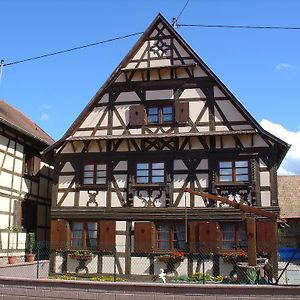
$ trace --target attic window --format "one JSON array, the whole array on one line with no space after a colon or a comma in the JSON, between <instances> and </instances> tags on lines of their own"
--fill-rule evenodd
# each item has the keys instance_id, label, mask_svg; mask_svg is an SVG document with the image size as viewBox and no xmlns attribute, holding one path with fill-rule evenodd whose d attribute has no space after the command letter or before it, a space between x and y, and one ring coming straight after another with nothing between
<instances>
[{"instance_id":1,"label":"attic window","mask_svg":"<svg viewBox=\"0 0 300 300\"><path fill-rule=\"evenodd\" d=\"M172 123L174 119L173 106L169 105L170 106L159 106L149 107L147 110L147 116L148 124L157 124Z\"/></svg>"},{"instance_id":2,"label":"attic window","mask_svg":"<svg viewBox=\"0 0 300 300\"><path fill-rule=\"evenodd\" d=\"M105 185L106 183L106 164L96 163L87 163L89 164L85 164L83 168L83 184L86 185Z\"/></svg>"},{"instance_id":3,"label":"attic window","mask_svg":"<svg viewBox=\"0 0 300 300\"><path fill-rule=\"evenodd\" d=\"M220 161L219 164L219 182L225 183L228 182L238 182L242 183L245 182L249 182L249 161L245 160L239 160L235 161Z\"/></svg>"}]
</instances>

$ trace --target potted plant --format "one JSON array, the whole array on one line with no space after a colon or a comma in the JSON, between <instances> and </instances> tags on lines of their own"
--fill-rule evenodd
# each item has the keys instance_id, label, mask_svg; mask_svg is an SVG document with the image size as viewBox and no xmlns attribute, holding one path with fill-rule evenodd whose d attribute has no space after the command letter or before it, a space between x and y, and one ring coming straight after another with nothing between
<instances>
[{"instance_id":1,"label":"potted plant","mask_svg":"<svg viewBox=\"0 0 300 300\"><path fill-rule=\"evenodd\" d=\"M34 255L33 251L35 244L35 233L33 232L29 232L27 236L27 249L28 253L26 253L25 258L26 262L33 262L35 259L35 253Z\"/></svg>"},{"instance_id":2,"label":"potted plant","mask_svg":"<svg viewBox=\"0 0 300 300\"><path fill-rule=\"evenodd\" d=\"M23 227L16 227L10 226L6 228L8 231L8 251L7 255L8 259L8 264L15 264L17 259L17 257L13 250L16 250L18 247L18 237L19 233L23 230Z\"/></svg>"},{"instance_id":3,"label":"potted plant","mask_svg":"<svg viewBox=\"0 0 300 300\"><path fill-rule=\"evenodd\" d=\"M234 264L238 262L246 262L248 259L247 253L243 250L239 252L233 252L225 253L222 255L224 263L229 263Z\"/></svg>"},{"instance_id":4,"label":"potted plant","mask_svg":"<svg viewBox=\"0 0 300 300\"><path fill-rule=\"evenodd\" d=\"M158 257L158 260L162 262L169 263L174 263L183 261L184 257L184 252L175 251L167 254L164 254Z\"/></svg>"},{"instance_id":5,"label":"potted plant","mask_svg":"<svg viewBox=\"0 0 300 300\"><path fill-rule=\"evenodd\" d=\"M93 258L94 254L92 251L88 250L75 250L69 253L70 258L80 260L89 260Z\"/></svg>"}]
</instances>

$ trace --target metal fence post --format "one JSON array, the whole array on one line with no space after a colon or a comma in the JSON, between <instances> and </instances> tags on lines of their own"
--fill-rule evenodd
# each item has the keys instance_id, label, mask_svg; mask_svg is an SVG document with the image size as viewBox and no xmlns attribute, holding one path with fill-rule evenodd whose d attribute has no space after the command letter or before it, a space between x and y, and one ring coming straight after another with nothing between
<instances>
[{"instance_id":1,"label":"metal fence post","mask_svg":"<svg viewBox=\"0 0 300 300\"><path fill-rule=\"evenodd\" d=\"M114 246L114 282L116 282L116 258L117 260L116 255L116 246Z\"/></svg>"},{"instance_id":2,"label":"metal fence post","mask_svg":"<svg viewBox=\"0 0 300 300\"><path fill-rule=\"evenodd\" d=\"M37 242L36 246L37 250L37 257L36 255L37 259L37 273L36 275L38 280L39 276L39 267L40 253L40 246L38 242Z\"/></svg>"}]
</instances>

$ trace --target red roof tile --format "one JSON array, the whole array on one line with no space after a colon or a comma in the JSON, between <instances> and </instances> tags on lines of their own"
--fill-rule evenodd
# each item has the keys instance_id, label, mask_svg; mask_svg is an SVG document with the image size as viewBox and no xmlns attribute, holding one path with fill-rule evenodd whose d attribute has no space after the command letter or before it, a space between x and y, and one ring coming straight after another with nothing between
<instances>
[{"instance_id":1,"label":"red roof tile","mask_svg":"<svg viewBox=\"0 0 300 300\"><path fill-rule=\"evenodd\" d=\"M35 139L39 140L47 144L47 145L51 145L54 141L47 133L42 130L39 126L20 111L6 103L4 100L0 100L0 122L1 122L20 131L24 134L30 136Z\"/></svg>"}]
</instances>

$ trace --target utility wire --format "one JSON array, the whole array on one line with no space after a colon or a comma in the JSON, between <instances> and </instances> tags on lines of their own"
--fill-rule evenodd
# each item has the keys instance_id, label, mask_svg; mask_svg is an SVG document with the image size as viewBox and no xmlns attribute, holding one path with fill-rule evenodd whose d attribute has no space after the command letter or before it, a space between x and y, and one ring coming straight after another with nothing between
<instances>
[{"instance_id":1,"label":"utility wire","mask_svg":"<svg viewBox=\"0 0 300 300\"><path fill-rule=\"evenodd\" d=\"M176 19L176 21L177 23L179 19L187 6L190 0L187 0L187 1L182 9L178 15Z\"/></svg>"},{"instance_id":2,"label":"utility wire","mask_svg":"<svg viewBox=\"0 0 300 300\"><path fill-rule=\"evenodd\" d=\"M52 56L69 52L82 49L85 48L94 46L114 41L123 39L134 36L139 35L140 35L144 32L136 32L138 33L134 33L123 36L118 37L105 40L85 45L72 48L59 51L46 54L38 56L25 59L17 61L11 62L2 65L4 66L8 66L22 63L30 61L44 58Z\"/></svg>"},{"instance_id":3,"label":"utility wire","mask_svg":"<svg viewBox=\"0 0 300 300\"><path fill-rule=\"evenodd\" d=\"M228 29L226 28L235 29L267 29L286 30L300 30L300 27L296 27L278 26L260 26L242 25L219 25L191 24L176 24L177 27L192 27L211 28L223 28Z\"/></svg>"}]
</instances>

